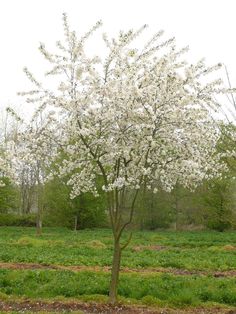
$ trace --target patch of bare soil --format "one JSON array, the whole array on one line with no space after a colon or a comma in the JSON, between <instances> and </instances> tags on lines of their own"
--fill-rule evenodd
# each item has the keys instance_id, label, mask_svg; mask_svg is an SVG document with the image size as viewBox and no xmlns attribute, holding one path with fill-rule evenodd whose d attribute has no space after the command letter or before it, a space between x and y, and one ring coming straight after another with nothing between
<instances>
[{"instance_id":1,"label":"patch of bare soil","mask_svg":"<svg viewBox=\"0 0 236 314\"><path fill-rule=\"evenodd\" d=\"M39 269L58 269L58 267L53 265L47 265L35 263L20 263L4 262L0 262L0 269L10 269L21 270L19 269L25 270L30 269L28 270Z\"/></svg>"},{"instance_id":2,"label":"patch of bare soil","mask_svg":"<svg viewBox=\"0 0 236 314\"><path fill-rule=\"evenodd\" d=\"M192 270L183 269L171 268L147 268L143 269L138 269L132 270L136 272L149 273L167 273L177 275L181 275L185 276L190 275L199 275L204 276L211 275L217 278L218 277L236 277L236 270L218 271L214 271L208 270L210 271ZM127 269L127 273L129 270L130 269Z\"/></svg>"},{"instance_id":3,"label":"patch of bare soil","mask_svg":"<svg viewBox=\"0 0 236 314\"><path fill-rule=\"evenodd\" d=\"M68 302L56 301L50 302L25 300L16 302L14 301L0 301L0 310L8 312L12 311L23 312L28 311L37 312L41 311L52 312L62 312L66 311L68 312L81 311L85 314L90 314L94 313L101 314L162 314L236 314L236 309L225 309L216 307L207 309L201 308L186 309L182 310L178 309L154 309L146 307L128 306L119 304L114 306L107 304L98 303L94 303Z\"/></svg>"},{"instance_id":4,"label":"patch of bare soil","mask_svg":"<svg viewBox=\"0 0 236 314\"><path fill-rule=\"evenodd\" d=\"M172 268L134 268L122 267L120 272L127 273L140 273L144 274L153 273L165 273L177 275L201 275L205 276L207 275L211 275L215 277L236 277L236 270L218 271L208 271L192 270ZM82 271L105 272L110 272L112 267L106 266L101 267L99 266L73 266L55 265L51 265L32 263L12 263L0 262L0 269L10 269L21 270L19 269L26 270L42 269L63 270L69 270L77 272Z\"/></svg>"}]
</instances>

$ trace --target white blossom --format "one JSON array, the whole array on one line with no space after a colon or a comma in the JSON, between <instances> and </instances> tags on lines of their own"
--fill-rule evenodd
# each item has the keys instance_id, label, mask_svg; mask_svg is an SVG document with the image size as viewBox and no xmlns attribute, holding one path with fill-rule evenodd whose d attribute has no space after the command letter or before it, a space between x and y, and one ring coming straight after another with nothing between
<instances>
[{"instance_id":1,"label":"white blossom","mask_svg":"<svg viewBox=\"0 0 236 314\"><path fill-rule=\"evenodd\" d=\"M97 194L96 179L102 177L104 191L109 192L126 189L139 189L144 181L148 189L156 189L157 182L165 191L171 191L177 181L187 188L194 189L203 179L218 176L224 167L220 162L220 157L215 148L220 135L217 125L211 117L212 110L218 110L219 105L214 98L216 94L225 92L220 80L207 80L207 75L219 68L220 64L207 68L203 59L195 64L188 64L181 56L188 51L188 47L177 51L174 38L160 41L163 31L157 32L141 49L135 48L135 40L146 29L146 25L135 31L121 32L116 39L109 39L107 35L102 35L108 51L106 58L92 57L86 51L86 40L102 25L100 21L88 32L80 37L69 29L66 15L63 15L65 42L57 42L58 53L47 53L44 43L40 45L40 50L44 57L51 63L52 67L48 74L58 76L58 89L50 91L44 88L26 68L25 73L37 88L31 93L27 94L28 100L34 102L36 98L41 107L48 106L56 108L61 129L61 142L66 152L66 158L59 169L60 175L71 175L68 183L72 188L73 197L85 192ZM35 150L39 149L39 144L36 139ZM42 150L48 149L42 145Z\"/></svg>"}]
</instances>

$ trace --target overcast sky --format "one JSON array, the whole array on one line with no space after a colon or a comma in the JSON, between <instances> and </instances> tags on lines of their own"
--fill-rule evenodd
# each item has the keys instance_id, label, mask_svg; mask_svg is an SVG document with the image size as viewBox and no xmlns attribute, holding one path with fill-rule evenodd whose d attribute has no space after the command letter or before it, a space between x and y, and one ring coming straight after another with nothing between
<instances>
[{"instance_id":1,"label":"overcast sky","mask_svg":"<svg viewBox=\"0 0 236 314\"><path fill-rule=\"evenodd\" d=\"M0 99L0 107L16 104L21 107L22 99L16 96L17 91L28 90L29 85L21 69L26 65L37 76L41 77L45 63L38 51L39 42L42 41L50 46L63 35L61 16L63 12L67 12L73 28L83 33L98 20L103 19L103 30L113 35L121 29L126 29L138 27L147 23L150 27L147 35L164 28L167 37L175 36L178 46L190 46L189 56L196 61L204 56L208 64L222 62L228 67L232 82L236 85L236 38L235 34L236 28L236 0L82 0L0 0L0 38L1 42L0 75L1 80ZM96 49L96 40L91 49ZM25 104L22 110L26 110Z\"/></svg>"}]
</instances>

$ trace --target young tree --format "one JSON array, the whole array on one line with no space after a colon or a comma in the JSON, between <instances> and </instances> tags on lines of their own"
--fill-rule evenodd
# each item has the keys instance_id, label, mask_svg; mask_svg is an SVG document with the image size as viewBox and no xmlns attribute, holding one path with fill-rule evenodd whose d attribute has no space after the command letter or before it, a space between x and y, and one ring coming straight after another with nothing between
<instances>
[{"instance_id":1,"label":"young tree","mask_svg":"<svg viewBox=\"0 0 236 314\"><path fill-rule=\"evenodd\" d=\"M10 121L9 116L9 108L5 111L1 112L0 135L0 186L5 186L6 182L8 186L9 183L8 179L13 179L13 173L11 167L11 157L8 153L9 149L9 145L8 145L15 133L17 126L17 119L14 119L16 123L11 123L14 121Z\"/></svg>"},{"instance_id":2,"label":"young tree","mask_svg":"<svg viewBox=\"0 0 236 314\"><path fill-rule=\"evenodd\" d=\"M136 31L120 32L118 38L109 40L105 33L103 38L107 51L106 57L102 60L96 56L92 57L86 51L86 41L102 23L98 23L82 37L77 37L76 33L69 29L65 13L63 17L65 42L57 41L58 53L52 54L47 51L44 44L40 44L40 51L53 67L47 74L57 76L58 87L53 90L45 89L26 68L25 73L36 86L36 90L29 92L28 101L39 102L40 106L50 105L58 108L57 115L61 117L62 136L61 143L65 147L67 158L63 161L60 171L61 175L70 174L68 184L72 186L71 198L90 191L98 196L96 180L99 176L103 181L103 189L106 193L109 214L114 240L114 250L110 290L110 302L115 303L117 299L117 290L122 250L128 245L129 240L121 245L121 239L123 232L132 221L135 209L135 204L140 188L144 183L148 188L155 187L155 182L166 191L171 191L177 182L187 188L195 188L203 179L219 175L220 168L219 161L215 148L219 135L217 127L212 121L211 110L218 110L214 95L223 91L220 80L206 80L205 76L220 66L206 67L203 60L194 65L181 60L181 55L188 49L176 50L175 39L159 42L163 32L158 32L140 49L135 48L135 40L146 28L146 24Z\"/></svg>"},{"instance_id":3,"label":"young tree","mask_svg":"<svg viewBox=\"0 0 236 314\"><path fill-rule=\"evenodd\" d=\"M56 147L55 143L57 131L55 130L56 122L54 121L50 112L43 116L41 109L40 111L36 111L34 115L29 123L25 122L16 115L16 118L20 119L22 124L16 135L15 139L11 142L11 146L9 150L9 154L11 157L11 164L16 182L20 185L22 193L22 197L24 197L25 190L30 189L31 197L34 197L34 201L36 208L37 217L36 226L37 234L41 236L42 230L43 193L44 185L48 177L51 161L53 160L56 153ZM15 114L12 110L13 116ZM31 206L33 202L31 199ZM24 199L22 199L23 203Z\"/></svg>"}]
</instances>

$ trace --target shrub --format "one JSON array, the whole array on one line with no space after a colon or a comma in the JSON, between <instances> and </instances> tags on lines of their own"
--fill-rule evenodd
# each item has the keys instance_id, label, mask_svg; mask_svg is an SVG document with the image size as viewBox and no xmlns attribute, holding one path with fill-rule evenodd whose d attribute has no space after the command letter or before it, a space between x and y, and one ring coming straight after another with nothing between
<instances>
[{"instance_id":1,"label":"shrub","mask_svg":"<svg viewBox=\"0 0 236 314\"><path fill-rule=\"evenodd\" d=\"M226 230L229 230L231 227L231 223L227 220L214 218L210 220L209 220L207 224L207 226L209 229L217 231L222 232Z\"/></svg>"},{"instance_id":2,"label":"shrub","mask_svg":"<svg viewBox=\"0 0 236 314\"><path fill-rule=\"evenodd\" d=\"M0 226L18 226L27 227L31 227L35 226L36 222L36 215L34 214L23 215L9 214L0 214Z\"/></svg>"}]
</instances>

